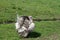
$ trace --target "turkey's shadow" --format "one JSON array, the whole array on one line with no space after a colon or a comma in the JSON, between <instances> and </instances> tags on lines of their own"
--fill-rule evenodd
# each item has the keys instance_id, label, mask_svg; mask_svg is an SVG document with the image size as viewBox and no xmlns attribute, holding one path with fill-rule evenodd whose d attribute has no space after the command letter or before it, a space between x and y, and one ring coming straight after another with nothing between
<instances>
[{"instance_id":1,"label":"turkey's shadow","mask_svg":"<svg viewBox=\"0 0 60 40\"><path fill-rule=\"evenodd\" d=\"M41 33L35 32L30 32L27 37L28 38L36 38L41 36Z\"/></svg>"}]
</instances>

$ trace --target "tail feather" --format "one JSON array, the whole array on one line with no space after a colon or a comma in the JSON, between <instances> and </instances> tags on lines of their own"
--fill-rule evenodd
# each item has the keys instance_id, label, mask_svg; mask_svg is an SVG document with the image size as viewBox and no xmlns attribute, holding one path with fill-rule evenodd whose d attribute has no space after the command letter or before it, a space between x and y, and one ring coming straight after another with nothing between
<instances>
[{"instance_id":1,"label":"tail feather","mask_svg":"<svg viewBox=\"0 0 60 40\"><path fill-rule=\"evenodd\" d=\"M16 17L17 21L16 19L17 22L19 18L18 12L16 10L16 15L17 19Z\"/></svg>"}]
</instances>

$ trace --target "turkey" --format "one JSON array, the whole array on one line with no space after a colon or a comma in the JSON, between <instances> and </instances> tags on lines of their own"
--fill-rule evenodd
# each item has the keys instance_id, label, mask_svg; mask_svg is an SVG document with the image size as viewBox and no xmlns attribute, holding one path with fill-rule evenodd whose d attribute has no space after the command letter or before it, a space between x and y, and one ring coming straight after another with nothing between
<instances>
[{"instance_id":1,"label":"turkey","mask_svg":"<svg viewBox=\"0 0 60 40\"><path fill-rule=\"evenodd\" d=\"M35 27L35 25L33 21L32 16L20 16L22 17L18 16L17 17L17 22L15 23L16 29L19 34L19 36L26 37L27 37L30 32L32 32Z\"/></svg>"}]
</instances>

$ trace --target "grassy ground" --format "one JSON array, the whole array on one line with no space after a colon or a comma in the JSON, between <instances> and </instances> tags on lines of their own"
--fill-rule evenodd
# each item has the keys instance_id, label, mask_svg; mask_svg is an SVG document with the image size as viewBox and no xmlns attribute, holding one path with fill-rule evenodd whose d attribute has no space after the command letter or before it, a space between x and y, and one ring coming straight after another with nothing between
<instances>
[{"instance_id":1,"label":"grassy ground","mask_svg":"<svg viewBox=\"0 0 60 40\"><path fill-rule=\"evenodd\" d=\"M18 14L21 15L28 15L29 16L30 15L34 17L32 18L36 18L47 19L52 19L53 18L60 19L60 0L0 0L0 23L9 22L7 21L11 22L11 21L15 22L16 20L16 10ZM47 21L35 22L36 26L36 27L32 33L28 35L30 36L27 38L20 38L17 33L15 29L14 23L8 24L0 24L0 40L60 40L60 21L56 20L58 21Z\"/></svg>"},{"instance_id":2,"label":"grassy ground","mask_svg":"<svg viewBox=\"0 0 60 40\"><path fill-rule=\"evenodd\" d=\"M50 21L42 21L40 22L35 22L36 26L34 30L28 37L29 38L20 38L17 33L15 29L14 23L12 24L0 24L0 40L60 40L60 30L59 32L60 28L60 21L52 21L54 22Z\"/></svg>"},{"instance_id":3,"label":"grassy ground","mask_svg":"<svg viewBox=\"0 0 60 40\"><path fill-rule=\"evenodd\" d=\"M0 0L0 22L9 21L15 21L16 16L16 12L17 10L18 14L23 15L31 15L35 18L40 18L42 19L49 18L47 19L52 18L58 18L56 19L60 18L60 0L48 0L50 1L46 0Z\"/></svg>"}]
</instances>

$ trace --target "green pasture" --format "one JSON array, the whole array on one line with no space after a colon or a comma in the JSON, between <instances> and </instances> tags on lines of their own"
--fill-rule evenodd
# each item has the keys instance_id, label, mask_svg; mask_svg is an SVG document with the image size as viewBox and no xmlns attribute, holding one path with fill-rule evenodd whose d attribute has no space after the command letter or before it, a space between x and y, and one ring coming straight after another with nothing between
<instances>
[{"instance_id":1,"label":"green pasture","mask_svg":"<svg viewBox=\"0 0 60 40\"><path fill-rule=\"evenodd\" d=\"M32 18L37 18L46 19L50 19L54 18L59 19L60 17L60 0L0 0L0 22L13 21L17 20L16 19L16 10L18 14L21 15L28 15L29 16L30 15L34 17Z\"/></svg>"},{"instance_id":2,"label":"green pasture","mask_svg":"<svg viewBox=\"0 0 60 40\"><path fill-rule=\"evenodd\" d=\"M0 0L0 40L60 40L60 20L54 21L47 21L49 20L45 21L35 21L36 26L35 27L35 28L32 33L29 34L28 38L21 38L16 31L15 27L15 23L14 23L16 20L16 15L19 14L20 16L25 15L30 16L30 15L34 18L47 19L54 19L52 18L60 19L60 0ZM8 24L10 23L5 24L5 22L14 22L12 23ZM16 12L17 10L17 14ZM3 24L2 25L2 23L3 23Z\"/></svg>"},{"instance_id":3,"label":"green pasture","mask_svg":"<svg viewBox=\"0 0 60 40\"><path fill-rule=\"evenodd\" d=\"M30 34L28 37L29 38L21 38L16 31L14 23L10 24L0 24L0 40L60 40L60 21L52 21L54 22L50 21L42 21L40 22L35 22L36 25L34 31L31 33Z\"/></svg>"}]
</instances>

